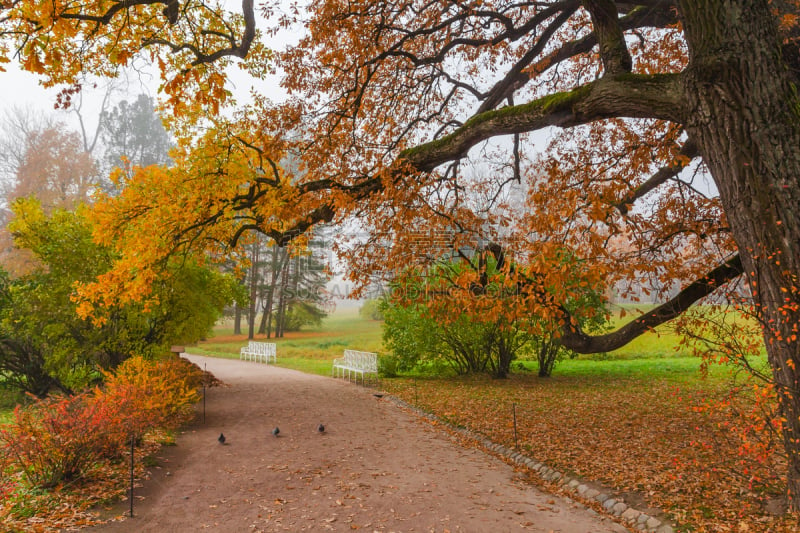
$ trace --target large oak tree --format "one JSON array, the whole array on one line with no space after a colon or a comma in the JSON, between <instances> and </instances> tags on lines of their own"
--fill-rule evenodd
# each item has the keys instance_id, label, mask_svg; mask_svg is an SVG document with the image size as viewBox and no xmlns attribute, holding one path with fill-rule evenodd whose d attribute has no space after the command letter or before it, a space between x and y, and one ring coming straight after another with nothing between
<instances>
[{"instance_id":1,"label":"large oak tree","mask_svg":"<svg viewBox=\"0 0 800 533\"><path fill-rule=\"evenodd\" d=\"M278 107L258 98L236 121L218 119L165 171L143 171L120 198L98 206L110 239L135 252L118 265L119 270L139 273L185 246L235 244L250 230L261 231L284 245L318 224L358 214L374 234L349 256L355 266L370 274L376 264L398 266L427 254L438 239L419 239L420 234L447 227L452 247L487 241L486 230L502 237L484 247L512 272L503 255L514 252L520 305L497 313L538 312L560 316L565 328L562 343L579 352L609 351L681 313L720 286L744 274L761 318L783 418L790 502L800 510L800 351L798 347L800 250L800 101L798 97L798 5L793 1L742 0L614 1L413 0L359 1L327 0L309 3L308 11L264 6L264 15L277 23L274 32L301 22L306 36L277 59L287 74L283 84L296 97ZM271 57L259 47L252 1L244 0L238 17L210 5L180 0L49 3L15 0L0 7L0 51L53 82L74 82L82 69L109 74L142 50L164 69L164 88L176 117L189 117L205 106L213 112L226 97L222 69L231 57L242 57L255 75L265 75ZM643 279L680 282L681 290L665 304L617 331L595 338L581 332L559 304L571 294L550 259L566 248L598 284ZM102 291L142 291L133 276L118 273L85 293L102 301ZM463 304L489 283L478 273L464 279ZM549 151L534 152L532 138L541 130L553 139ZM180 210L167 211L155 190L180 196ZM289 150L301 164L295 174L277 165ZM134 237L155 227L169 237L144 242ZM705 189L696 185L704 172L713 182Z\"/></svg>"}]
</instances>

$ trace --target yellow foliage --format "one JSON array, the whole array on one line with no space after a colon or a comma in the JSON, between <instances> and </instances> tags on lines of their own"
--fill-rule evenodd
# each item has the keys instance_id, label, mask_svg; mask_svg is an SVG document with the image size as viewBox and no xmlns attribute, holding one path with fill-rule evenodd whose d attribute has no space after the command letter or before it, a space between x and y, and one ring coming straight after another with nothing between
<instances>
[{"instance_id":1,"label":"yellow foliage","mask_svg":"<svg viewBox=\"0 0 800 533\"><path fill-rule=\"evenodd\" d=\"M139 356L134 356L124 361L114 372L104 372L105 382L104 387L95 390L95 401L108 405L116 405L120 411L120 416L127 419L127 428L136 428L140 434L145 430L154 427L176 427L192 417L192 406L200 399L199 388L202 383L203 375L201 370L187 360L177 357L171 357L160 360L149 360Z\"/></svg>"}]
</instances>

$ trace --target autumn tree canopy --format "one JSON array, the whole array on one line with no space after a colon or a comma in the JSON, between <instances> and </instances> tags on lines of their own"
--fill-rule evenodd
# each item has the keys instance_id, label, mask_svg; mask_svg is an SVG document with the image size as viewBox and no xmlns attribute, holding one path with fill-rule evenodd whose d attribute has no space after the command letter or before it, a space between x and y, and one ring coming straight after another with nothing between
<instances>
[{"instance_id":1,"label":"autumn tree canopy","mask_svg":"<svg viewBox=\"0 0 800 533\"><path fill-rule=\"evenodd\" d=\"M36 194L45 208L71 208L88 201L92 192L98 183L96 167L91 155L83 151L79 136L73 132L64 133L60 127L53 127L30 134L27 139L25 156L18 169L16 186L9 196L9 200L20 198Z\"/></svg>"},{"instance_id":2,"label":"autumn tree canopy","mask_svg":"<svg viewBox=\"0 0 800 533\"><path fill-rule=\"evenodd\" d=\"M798 111L798 6L794 0L643 0L639 1L585 0L350 1L324 0L303 6L262 4L268 34L302 27L300 42L272 56L260 43L252 0L243 0L240 13L226 13L220 5L178 0L48 3L18 0L0 6L0 56L41 74L46 83L78 83L82 70L110 76L137 57L149 58L162 69L165 99L176 131L184 136L171 169L143 169L129 181L120 198L99 203L95 216L104 230L97 238L121 247L124 255L112 272L84 290L84 310L107 301L144 296L151 274L171 254L203 246L218 256L256 230L283 244L299 241L315 224L357 217L369 235L342 250L362 279L454 250L490 250L519 295L515 305L496 307L498 319L530 312L558 319L564 326L563 345L580 352L608 351L682 312L695 302L744 273L762 321L783 416L784 443L789 453L788 485L793 507L800 508L800 374L798 279L800 272L800 118ZM593 289L626 282L680 287L676 297L620 330L596 337L584 334L561 304L575 291L567 281L570 268L588 272L578 278ZM223 73L234 57L257 78L279 65L290 100L277 105L256 94L252 105L221 117L212 115L229 99ZM493 283L480 269L465 273L448 296L466 306ZM570 266L551 261L566 248L575 259ZM540 133L549 136L549 147L539 150ZM299 165L281 168L289 155Z\"/></svg>"},{"instance_id":3,"label":"autumn tree canopy","mask_svg":"<svg viewBox=\"0 0 800 533\"><path fill-rule=\"evenodd\" d=\"M106 271L116 252L93 243L91 228L83 215L87 209L84 205L74 211L59 209L45 210L38 200L28 198L15 201L12 207L15 215L10 226L17 248L29 251L34 260L34 267L28 272L9 280L0 267L0 376L14 386L43 397L55 388L70 391L80 391L98 378L98 369L114 368L133 354L144 356L163 353L174 343L192 343L207 335L222 313L223 308L238 294L235 278L200 266L189 258L172 262L152 284L157 303L147 308L139 304L109 307L105 322L100 327L77 316L71 300L76 281L87 281Z\"/></svg>"}]
</instances>

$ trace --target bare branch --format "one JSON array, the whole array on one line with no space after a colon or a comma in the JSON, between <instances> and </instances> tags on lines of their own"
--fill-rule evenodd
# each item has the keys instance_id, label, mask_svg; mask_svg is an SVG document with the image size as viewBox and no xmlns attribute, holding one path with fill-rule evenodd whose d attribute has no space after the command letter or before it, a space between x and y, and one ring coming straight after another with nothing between
<instances>
[{"instance_id":1,"label":"bare branch","mask_svg":"<svg viewBox=\"0 0 800 533\"><path fill-rule=\"evenodd\" d=\"M696 144L690 139L684 144L678 155L688 159L679 159L669 166L660 168L659 170L638 187L631 191L615 206L622 215L626 215L631 204L670 179L678 175L688 164L690 160L700 155Z\"/></svg>"}]
</instances>

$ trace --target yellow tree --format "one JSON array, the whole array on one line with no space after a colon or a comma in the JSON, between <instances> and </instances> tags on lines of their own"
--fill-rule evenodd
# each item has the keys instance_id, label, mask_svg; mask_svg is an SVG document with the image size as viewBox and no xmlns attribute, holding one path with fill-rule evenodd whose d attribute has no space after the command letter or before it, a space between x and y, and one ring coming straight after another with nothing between
<instances>
[{"instance_id":1,"label":"yellow tree","mask_svg":"<svg viewBox=\"0 0 800 533\"><path fill-rule=\"evenodd\" d=\"M788 492L793 509L800 509L800 349L798 345L800 253L800 118L796 86L800 69L796 21L800 11L794 0L567 0L363 1L321 0L304 11L291 6L284 15L267 3L263 12L275 22L274 32L302 22L305 36L281 56L285 86L297 99L276 107L259 98L234 124L219 122L177 162L182 171L141 170L118 202L106 202L99 210L109 241L115 234L128 252L112 273L84 293L95 302L111 292L140 298L147 286L147 272L181 247L213 242L237 243L248 230L261 231L284 245L319 223L359 216L372 235L346 255L363 275L437 255L438 232L446 228L448 250L483 247L492 252L520 296L513 307L497 308L493 313L540 313L563 323L563 345L580 352L607 351L678 315L723 284L745 274L761 319L783 419L783 441L788 454ZM3 55L16 55L27 69L43 74L48 83L73 82L81 69L110 75L139 51L151 56L164 71L164 91L176 117L187 117L205 107L214 112L227 99L222 70L231 56L244 57L255 76L266 73L268 55L257 44L252 1L245 0L239 16L228 16L220 7L181 0L47 4L18 0L0 7ZM677 279L682 287L668 302L617 331L595 337L583 333L562 306L576 290L567 283L570 265L553 261L567 248L589 286L648 277L664 286ZM463 275L449 295L465 306L494 282L478 269ZM166 196L146 202L148 186L163 191L166 183L188 202L171 215ZM552 147L539 153L532 143L538 131L550 135ZM301 162L295 174L277 168L288 153ZM125 235L145 228L154 238L146 241Z\"/></svg>"}]
</instances>

